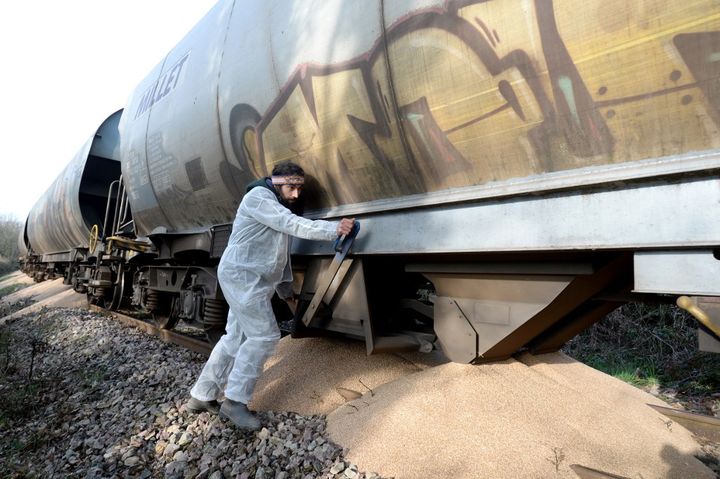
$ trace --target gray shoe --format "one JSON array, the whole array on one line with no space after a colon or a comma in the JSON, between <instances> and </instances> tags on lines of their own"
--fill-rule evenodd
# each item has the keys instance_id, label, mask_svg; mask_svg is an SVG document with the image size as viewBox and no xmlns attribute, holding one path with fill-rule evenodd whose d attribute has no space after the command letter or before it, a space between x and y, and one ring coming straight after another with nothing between
<instances>
[{"instance_id":1,"label":"gray shoe","mask_svg":"<svg viewBox=\"0 0 720 479\"><path fill-rule=\"evenodd\" d=\"M219 414L219 417L228 419L241 429L252 430L252 431L260 429L261 423L247 408L246 404L226 399L222 404Z\"/></svg>"},{"instance_id":2,"label":"gray shoe","mask_svg":"<svg viewBox=\"0 0 720 479\"><path fill-rule=\"evenodd\" d=\"M220 405L217 400L207 401L202 401L192 397L186 404L186 408L189 412L194 413L199 413L207 411L212 414L218 414L220 409Z\"/></svg>"}]
</instances>

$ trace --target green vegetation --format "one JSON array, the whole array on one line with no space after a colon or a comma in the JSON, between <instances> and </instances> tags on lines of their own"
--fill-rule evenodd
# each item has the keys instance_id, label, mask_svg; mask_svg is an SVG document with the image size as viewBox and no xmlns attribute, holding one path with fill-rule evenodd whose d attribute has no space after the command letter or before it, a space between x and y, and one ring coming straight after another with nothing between
<instances>
[{"instance_id":1,"label":"green vegetation","mask_svg":"<svg viewBox=\"0 0 720 479\"><path fill-rule=\"evenodd\" d=\"M720 389L720 354L700 352L697 346L697 323L690 315L675 306L667 305L649 305L638 303L629 303L611 314L566 344L563 349L565 353L597 369L643 389L652 390L685 402L701 403L701 408L709 409L720 408L720 398L716 394Z\"/></svg>"},{"instance_id":2,"label":"green vegetation","mask_svg":"<svg viewBox=\"0 0 720 479\"><path fill-rule=\"evenodd\" d=\"M0 298L4 298L3 297L13 293L27 286L26 284L21 284L17 283L0 289Z\"/></svg>"},{"instance_id":3,"label":"green vegetation","mask_svg":"<svg viewBox=\"0 0 720 479\"><path fill-rule=\"evenodd\" d=\"M18 248L18 240L23 224L12 216L8 215L0 215L0 275L3 275L18 268L16 261L19 255Z\"/></svg>"},{"instance_id":4,"label":"green vegetation","mask_svg":"<svg viewBox=\"0 0 720 479\"><path fill-rule=\"evenodd\" d=\"M91 390L95 388L109 377L110 375L106 367L104 366L95 369L82 369L77 372L77 383L81 390Z\"/></svg>"},{"instance_id":5,"label":"green vegetation","mask_svg":"<svg viewBox=\"0 0 720 479\"><path fill-rule=\"evenodd\" d=\"M27 400L36 394L36 386L26 383L18 386L11 387L10 378L18 372L12 361L11 347L11 335L6 331L0 328L0 382L7 386L0 390L0 431L4 430L13 418L22 417L27 413Z\"/></svg>"},{"instance_id":6,"label":"green vegetation","mask_svg":"<svg viewBox=\"0 0 720 479\"><path fill-rule=\"evenodd\" d=\"M10 422L17 419L30 417L33 413L35 409L36 397L40 389L38 383L22 382L12 382L13 388L9 388L2 395L3 402L0 406L0 430L4 429ZM7 379L4 375L0 375L3 379Z\"/></svg>"}]
</instances>

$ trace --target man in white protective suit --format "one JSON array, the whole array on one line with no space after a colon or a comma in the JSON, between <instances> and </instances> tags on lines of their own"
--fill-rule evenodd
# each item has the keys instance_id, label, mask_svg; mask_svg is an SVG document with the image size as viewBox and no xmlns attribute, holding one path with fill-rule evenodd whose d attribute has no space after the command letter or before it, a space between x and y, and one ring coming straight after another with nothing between
<instances>
[{"instance_id":1,"label":"man in white protective suit","mask_svg":"<svg viewBox=\"0 0 720 479\"><path fill-rule=\"evenodd\" d=\"M343 219L338 222L304 219L293 212L301 213L302 203L300 198L304 182L304 171L300 166L287 162L274 166L271 178L263 178L249 185L237 211L228 245L221 258L218 269L218 279L229 306L226 332L215 346L197 381L191 391L191 397L186 406L188 411L217 413L243 429L255 430L260 428L260 420L246 408L265 363L274 350L281 336L271 305L271 299L275 292L295 309L289 255L290 236L313 240L331 240L350 233L354 223L354 219ZM219 406L218 399L223 389L226 400Z\"/></svg>"}]
</instances>

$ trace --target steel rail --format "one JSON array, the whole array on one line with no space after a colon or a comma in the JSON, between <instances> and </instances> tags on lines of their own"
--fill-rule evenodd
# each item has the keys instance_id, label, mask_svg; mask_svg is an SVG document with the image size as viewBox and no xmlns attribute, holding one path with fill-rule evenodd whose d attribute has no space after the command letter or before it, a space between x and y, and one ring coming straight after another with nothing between
<instances>
[{"instance_id":1,"label":"steel rail","mask_svg":"<svg viewBox=\"0 0 720 479\"><path fill-rule=\"evenodd\" d=\"M212 350L212 346L207 342L181 334L171 330L159 328L147 322L116 312L112 312L94 305L87 306L91 311L105 314L123 324L134 327L159 338L164 342L171 343L201 354L208 356Z\"/></svg>"},{"instance_id":2,"label":"steel rail","mask_svg":"<svg viewBox=\"0 0 720 479\"><path fill-rule=\"evenodd\" d=\"M629 479L629 478L590 468L580 465L576 464L572 464L570 467L580 479Z\"/></svg>"},{"instance_id":3,"label":"steel rail","mask_svg":"<svg viewBox=\"0 0 720 479\"><path fill-rule=\"evenodd\" d=\"M579 464L571 464L570 467L577 476L581 479L631 479L624 476L620 476L588 467L582 466Z\"/></svg>"},{"instance_id":4,"label":"steel rail","mask_svg":"<svg viewBox=\"0 0 720 479\"><path fill-rule=\"evenodd\" d=\"M652 408L666 417L675 421L679 424L684 427L697 436L716 442L720 442L720 418L656 405L652 404L647 404Z\"/></svg>"}]
</instances>

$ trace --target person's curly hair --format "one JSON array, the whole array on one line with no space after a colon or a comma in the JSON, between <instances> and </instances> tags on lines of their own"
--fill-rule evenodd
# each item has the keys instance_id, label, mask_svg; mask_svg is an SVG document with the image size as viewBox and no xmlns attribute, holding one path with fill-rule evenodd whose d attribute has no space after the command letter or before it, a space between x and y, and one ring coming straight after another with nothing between
<instances>
[{"instance_id":1,"label":"person's curly hair","mask_svg":"<svg viewBox=\"0 0 720 479\"><path fill-rule=\"evenodd\" d=\"M289 161L285 161L277 164L273 167L272 176L305 176L304 170L298 165L294 163Z\"/></svg>"}]
</instances>

